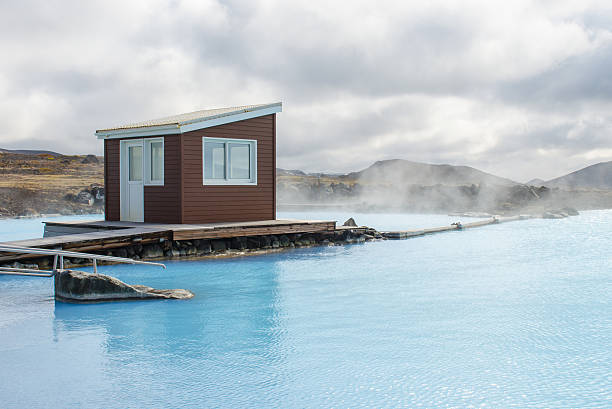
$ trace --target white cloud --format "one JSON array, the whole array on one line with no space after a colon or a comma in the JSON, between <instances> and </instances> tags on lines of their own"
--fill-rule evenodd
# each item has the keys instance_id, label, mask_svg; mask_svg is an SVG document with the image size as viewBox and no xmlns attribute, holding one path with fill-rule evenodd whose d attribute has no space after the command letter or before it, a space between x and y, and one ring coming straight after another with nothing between
<instances>
[{"instance_id":1,"label":"white cloud","mask_svg":"<svg viewBox=\"0 0 612 409\"><path fill-rule=\"evenodd\" d=\"M397 157L424 161L466 164L518 180L553 177L569 169L609 158L612 85L607 78L612 67L612 10L604 1L516 1L344 2L260 0L251 2L187 1L105 1L48 3L33 0L0 4L0 47L6 57L0 61L0 147L54 149L70 153L102 152L102 145L91 135L96 128L208 107L284 100L285 106L279 117L278 165L310 170L347 171L363 167L378 159Z\"/></svg>"}]
</instances>

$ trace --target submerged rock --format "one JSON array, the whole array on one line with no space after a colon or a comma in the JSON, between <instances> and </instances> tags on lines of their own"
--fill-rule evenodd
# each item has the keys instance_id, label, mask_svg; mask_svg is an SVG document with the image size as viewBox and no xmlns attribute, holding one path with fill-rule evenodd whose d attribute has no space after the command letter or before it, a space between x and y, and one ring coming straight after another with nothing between
<instances>
[{"instance_id":1,"label":"submerged rock","mask_svg":"<svg viewBox=\"0 0 612 409\"><path fill-rule=\"evenodd\" d=\"M55 299L61 301L80 303L110 301L151 299L188 299L193 297L194 295L191 291L182 289L167 289L161 290L141 285L129 285L113 277L105 275L73 270L65 270L55 275Z\"/></svg>"}]
</instances>

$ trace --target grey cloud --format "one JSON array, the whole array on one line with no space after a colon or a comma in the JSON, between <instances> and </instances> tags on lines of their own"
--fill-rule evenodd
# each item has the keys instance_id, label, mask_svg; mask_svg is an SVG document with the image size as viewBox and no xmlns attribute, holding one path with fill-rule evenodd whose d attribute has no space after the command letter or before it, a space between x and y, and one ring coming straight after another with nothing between
<instances>
[{"instance_id":1,"label":"grey cloud","mask_svg":"<svg viewBox=\"0 0 612 409\"><path fill-rule=\"evenodd\" d=\"M571 58L561 62L549 70L534 76L511 82L499 86L498 95L509 102L532 107L538 105L545 110L551 109L563 111L567 108L575 108L574 103L592 100L601 100L612 101L612 45L597 49L585 55Z\"/></svg>"},{"instance_id":2,"label":"grey cloud","mask_svg":"<svg viewBox=\"0 0 612 409\"><path fill-rule=\"evenodd\" d=\"M398 157L425 162L466 164L518 180L559 175L560 163L574 166L588 154L604 159L606 149L610 149L612 36L609 30L612 13L597 6L580 7L566 16L551 3L544 9L526 3L525 10L500 1L524 21L513 21L495 6L454 8L445 3L407 6L402 3L384 3L373 9L369 3L352 2L343 7L291 2L199 2L159 1L140 7L137 3L83 2L52 4L36 1L3 3L0 7L0 46L13 56L0 64L0 147L55 149L71 153L102 152L102 146L92 135L96 128L208 107L283 100L286 106L279 118L278 165L284 167L298 167L313 171L352 171L378 160ZM523 39L526 29L537 30L542 24L543 38ZM45 118L39 126L20 126L28 116ZM546 150L551 157L542 157L536 150ZM205 8L196 12L185 6Z\"/></svg>"}]
</instances>

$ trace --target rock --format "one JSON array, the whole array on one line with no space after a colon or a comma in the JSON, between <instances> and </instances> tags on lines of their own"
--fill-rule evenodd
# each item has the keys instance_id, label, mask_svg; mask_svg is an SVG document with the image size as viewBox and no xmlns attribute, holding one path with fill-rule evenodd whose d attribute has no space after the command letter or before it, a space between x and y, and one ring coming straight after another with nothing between
<instances>
[{"instance_id":1,"label":"rock","mask_svg":"<svg viewBox=\"0 0 612 409\"><path fill-rule=\"evenodd\" d=\"M80 303L109 301L132 300L155 299L187 299L191 298L195 295L190 291L182 289L159 290L147 286L137 285L130 285L110 276L99 274L94 274L81 271L69 270L65 270L55 275L55 299L61 301Z\"/></svg>"},{"instance_id":2,"label":"rock","mask_svg":"<svg viewBox=\"0 0 612 409\"><path fill-rule=\"evenodd\" d=\"M357 225L354 219L351 217L343 223L343 226L356 227L357 227Z\"/></svg>"},{"instance_id":3,"label":"rock","mask_svg":"<svg viewBox=\"0 0 612 409\"><path fill-rule=\"evenodd\" d=\"M179 248L178 247L173 245L169 251L168 252L171 258L172 257L180 257L181 253Z\"/></svg>"},{"instance_id":4,"label":"rock","mask_svg":"<svg viewBox=\"0 0 612 409\"><path fill-rule=\"evenodd\" d=\"M279 238L279 243L281 247L289 247L291 242L288 236L284 235L281 235Z\"/></svg>"},{"instance_id":5,"label":"rock","mask_svg":"<svg viewBox=\"0 0 612 409\"><path fill-rule=\"evenodd\" d=\"M560 214L551 212L546 212L542 214L542 218L547 219L560 219L564 218L564 216ZM567 217L566 215L565 217Z\"/></svg>"},{"instance_id":6,"label":"rock","mask_svg":"<svg viewBox=\"0 0 612 409\"><path fill-rule=\"evenodd\" d=\"M94 199L96 203L100 203L104 201L105 197L105 190L104 186L96 184L91 184L89 190L90 192L94 198Z\"/></svg>"},{"instance_id":7,"label":"rock","mask_svg":"<svg viewBox=\"0 0 612 409\"><path fill-rule=\"evenodd\" d=\"M90 192L84 190L84 191L79 192L76 197L76 201L77 203L86 204L90 206L94 204L95 200L93 196Z\"/></svg>"},{"instance_id":8,"label":"rock","mask_svg":"<svg viewBox=\"0 0 612 409\"><path fill-rule=\"evenodd\" d=\"M112 253L113 256L118 257L125 258L130 257L128 254L128 250L125 248L120 248L113 250Z\"/></svg>"},{"instance_id":9,"label":"rock","mask_svg":"<svg viewBox=\"0 0 612 409\"><path fill-rule=\"evenodd\" d=\"M148 244L150 245L145 245L142 252L142 257L145 258L159 258L164 256L164 252L162 248L159 244Z\"/></svg>"},{"instance_id":10,"label":"rock","mask_svg":"<svg viewBox=\"0 0 612 409\"><path fill-rule=\"evenodd\" d=\"M37 260L37 265L39 269L50 269L52 265L52 259L49 257L44 257Z\"/></svg>"},{"instance_id":11,"label":"rock","mask_svg":"<svg viewBox=\"0 0 612 409\"><path fill-rule=\"evenodd\" d=\"M133 246L128 246L127 248L126 246L126 251L128 259L129 258L133 258L136 253L136 252Z\"/></svg>"},{"instance_id":12,"label":"rock","mask_svg":"<svg viewBox=\"0 0 612 409\"><path fill-rule=\"evenodd\" d=\"M89 154L80 162L83 164L98 164L99 162L98 158L95 155Z\"/></svg>"},{"instance_id":13,"label":"rock","mask_svg":"<svg viewBox=\"0 0 612 409\"><path fill-rule=\"evenodd\" d=\"M270 247L272 242L272 241L269 236L267 236L263 235L265 236L260 236L260 239L261 247Z\"/></svg>"},{"instance_id":14,"label":"rock","mask_svg":"<svg viewBox=\"0 0 612 409\"><path fill-rule=\"evenodd\" d=\"M225 251L226 249L226 244L224 240L212 240L211 245L213 250L216 251Z\"/></svg>"},{"instance_id":15,"label":"rock","mask_svg":"<svg viewBox=\"0 0 612 409\"><path fill-rule=\"evenodd\" d=\"M39 268L38 264L30 263L22 263L15 261L11 264L7 265L5 265L5 267L9 267L23 269L37 269Z\"/></svg>"},{"instance_id":16,"label":"rock","mask_svg":"<svg viewBox=\"0 0 612 409\"><path fill-rule=\"evenodd\" d=\"M200 240L198 244L197 242L197 248L199 253L202 254L207 254L211 252L212 250L211 246L211 242L208 240Z\"/></svg>"},{"instance_id":17,"label":"rock","mask_svg":"<svg viewBox=\"0 0 612 409\"><path fill-rule=\"evenodd\" d=\"M246 237L235 237L231 239L231 243L230 246L232 249L243 250L247 248L247 241Z\"/></svg>"},{"instance_id":18,"label":"rock","mask_svg":"<svg viewBox=\"0 0 612 409\"><path fill-rule=\"evenodd\" d=\"M252 236L254 237L247 237L247 248L252 249L257 249L261 247L262 246L260 238L256 236Z\"/></svg>"}]
</instances>

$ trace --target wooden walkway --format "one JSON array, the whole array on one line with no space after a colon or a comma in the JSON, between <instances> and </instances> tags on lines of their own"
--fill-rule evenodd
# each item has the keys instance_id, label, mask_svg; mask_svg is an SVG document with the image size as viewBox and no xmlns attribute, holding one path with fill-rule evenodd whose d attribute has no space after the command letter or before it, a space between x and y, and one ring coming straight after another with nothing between
<instances>
[{"instance_id":1,"label":"wooden walkway","mask_svg":"<svg viewBox=\"0 0 612 409\"><path fill-rule=\"evenodd\" d=\"M195 224L161 224L122 222L88 221L44 222L53 233L60 233L63 229L71 234L59 234L41 238L15 241L0 243L28 247L60 249L84 252L101 251L122 247L132 244L142 244L157 243L168 240L219 239L237 237L265 235L278 235L294 233L309 233L325 231L334 231L336 227L336 221L275 220L229 223ZM13 254L0 254L0 262L25 257L17 257Z\"/></svg>"}]
</instances>

